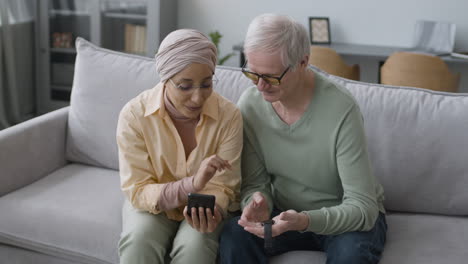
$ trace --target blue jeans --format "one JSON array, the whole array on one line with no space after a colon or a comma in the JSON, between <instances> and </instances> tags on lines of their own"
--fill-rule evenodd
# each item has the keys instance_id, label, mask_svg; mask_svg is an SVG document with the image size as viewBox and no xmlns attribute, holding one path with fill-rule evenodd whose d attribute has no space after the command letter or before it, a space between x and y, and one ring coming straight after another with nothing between
<instances>
[{"instance_id":1,"label":"blue jeans","mask_svg":"<svg viewBox=\"0 0 468 264\"><path fill-rule=\"evenodd\" d=\"M327 257L327 264L334 264L343 263L350 264L357 263L361 264L370 263L378 263L384 248L386 237L387 226L384 213L380 213L373 228L369 231L361 232L356 231L344 233L337 235L319 235L312 232L307 232L289 231L273 238L273 247L269 252L265 252L264 247L264 240L244 230L237 222L240 217L235 217L225 224L220 239L220 260L222 264L238 263L242 264L249 263L268 263L269 257L279 255L290 251L299 250L322 251L326 253ZM272 217L279 214L280 210L273 210Z\"/></svg>"}]
</instances>

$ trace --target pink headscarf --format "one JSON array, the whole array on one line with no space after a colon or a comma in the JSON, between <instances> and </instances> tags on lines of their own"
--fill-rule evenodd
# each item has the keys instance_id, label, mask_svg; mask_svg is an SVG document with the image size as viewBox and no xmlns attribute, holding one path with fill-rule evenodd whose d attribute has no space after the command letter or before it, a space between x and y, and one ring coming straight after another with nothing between
<instances>
[{"instance_id":1,"label":"pink headscarf","mask_svg":"<svg viewBox=\"0 0 468 264\"><path fill-rule=\"evenodd\" d=\"M156 69L161 79L162 83L181 71L190 64L197 63L208 65L214 74L217 58L217 50L214 44L204 35L200 32L192 29L181 29L172 32L166 36L160 45L158 52L155 56L156 62Z\"/></svg>"}]
</instances>

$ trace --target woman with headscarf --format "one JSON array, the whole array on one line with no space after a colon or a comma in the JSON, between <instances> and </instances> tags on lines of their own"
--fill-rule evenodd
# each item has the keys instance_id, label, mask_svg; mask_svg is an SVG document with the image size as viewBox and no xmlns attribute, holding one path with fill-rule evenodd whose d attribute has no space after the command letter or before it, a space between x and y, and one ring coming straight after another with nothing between
<instances>
[{"instance_id":1,"label":"woman with headscarf","mask_svg":"<svg viewBox=\"0 0 468 264\"><path fill-rule=\"evenodd\" d=\"M123 208L123 229L119 245L120 263L164 263L170 258L172 263L215 263L218 247L218 238L223 221L230 211L238 210L238 198L240 187L240 157L242 149L242 120L240 112L235 105L212 90L215 83L216 47L207 37L195 30L183 29L170 33L162 42L156 56L156 69L160 77L160 82L153 88L142 93L126 104L120 113L117 132L121 186L126 198ZM190 217L187 213L187 193L210 194L216 196L215 212L192 209Z\"/></svg>"}]
</instances>

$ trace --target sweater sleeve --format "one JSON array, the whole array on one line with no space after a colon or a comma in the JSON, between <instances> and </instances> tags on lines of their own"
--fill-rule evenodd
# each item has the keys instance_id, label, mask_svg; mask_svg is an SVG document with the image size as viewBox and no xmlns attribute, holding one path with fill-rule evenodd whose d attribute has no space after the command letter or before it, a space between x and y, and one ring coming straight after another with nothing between
<instances>
[{"instance_id":1,"label":"sweater sleeve","mask_svg":"<svg viewBox=\"0 0 468 264\"><path fill-rule=\"evenodd\" d=\"M249 204L252 197L253 193L257 192L261 192L268 202L270 214L273 208L273 204L271 192L271 177L267 172L263 162L262 162L247 136L244 139L244 150L242 154L242 173L241 202L241 207L242 209Z\"/></svg>"},{"instance_id":2,"label":"sweater sleeve","mask_svg":"<svg viewBox=\"0 0 468 264\"><path fill-rule=\"evenodd\" d=\"M361 114L357 106L353 105L346 114L340 123L338 129L335 148L337 167L343 190L342 203L336 206L326 207L316 210L304 211L309 217L309 226L306 230L320 234L329 235L338 234L351 231L366 231L371 229L374 225L379 213L379 209L375 189L375 179L372 173L366 145L363 123Z\"/></svg>"},{"instance_id":3,"label":"sweater sleeve","mask_svg":"<svg viewBox=\"0 0 468 264\"><path fill-rule=\"evenodd\" d=\"M241 210L250 203L253 193L257 192L261 192L268 202L270 213L273 209L273 202L271 190L271 176L266 169L264 160L260 151L258 143L256 139L256 133L254 133L252 126L256 123L255 121L256 115L253 110L255 107L250 103L251 95L248 91L243 94L239 100L239 104L244 120L244 146L242 154L242 175L241 198Z\"/></svg>"}]
</instances>

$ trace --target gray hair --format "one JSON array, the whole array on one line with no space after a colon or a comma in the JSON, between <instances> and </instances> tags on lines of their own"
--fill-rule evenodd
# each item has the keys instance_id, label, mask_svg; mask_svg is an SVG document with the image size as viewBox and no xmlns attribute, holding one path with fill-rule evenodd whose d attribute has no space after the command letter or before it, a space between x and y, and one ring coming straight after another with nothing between
<instances>
[{"instance_id":1,"label":"gray hair","mask_svg":"<svg viewBox=\"0 0 468 264\"><path fill-rule=\"evenodd\" d=\"M244 52L247 53L260 51L262 52L273 53L279 51L280 53L283 64L286 67L290 65L292 70L295 70L296 65L303 59L303 57L310 54L310 46L307 31L304 26L288 16L273 14L263 14L256 17L249 25L244 44Z\"/></svg>"}]
</instances>

